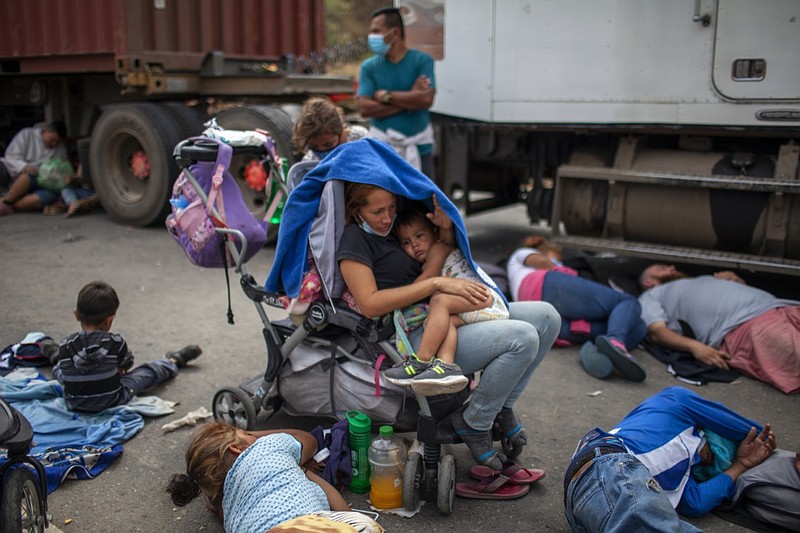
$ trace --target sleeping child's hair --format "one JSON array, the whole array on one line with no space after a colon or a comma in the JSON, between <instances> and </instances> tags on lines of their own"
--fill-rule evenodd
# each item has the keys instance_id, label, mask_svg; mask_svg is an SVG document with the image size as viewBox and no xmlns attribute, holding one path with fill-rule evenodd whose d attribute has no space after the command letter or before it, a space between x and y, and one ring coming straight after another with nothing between
<instances>
[{"instance_id":1,"label":"sleeping child's hair","mask_svg":"<svg viewBox=\"0 0 800 533\"><path fill-rule=\"evenodd\" d=\"M397 213L392 232L396 235L399 228L407 226L415 222L420 222L430 228L434 233L438 233L438 229L427 217L424 205L418 202L414 202L407 205Z\"/></svg>"},{"instance_id":2,"label":"sleeping child's hair","mask_svg":"<svg viewBox=\"0 0 800 533\"><path fill-rule=\"evenodd\" d=\"M196 430L189 443L185 454L186 468L186 474L174 474L167 488L175 505L184 506L201 494L205 495L213 507L221 504L225 479L236 458L235 454L228 452L232 446L244 443L234 427L215 422L205 424Z\"/></svg>"}]
</instances>

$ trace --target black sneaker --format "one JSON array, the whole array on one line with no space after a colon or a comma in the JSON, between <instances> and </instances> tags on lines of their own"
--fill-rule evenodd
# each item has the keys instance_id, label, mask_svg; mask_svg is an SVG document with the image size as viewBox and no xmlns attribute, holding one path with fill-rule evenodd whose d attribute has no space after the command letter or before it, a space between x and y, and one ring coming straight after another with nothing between
<instances>
[{"instance_id":1,"label":"black sneaker","mask_svg":"<svg viewBox=\"0 0 800 533\"><path fill-rule=\"evenodd\" d=\"M194 345L189 345L178 351L170 352L166 353L166 358L172 359L178 368L183 368L192 360L198 357L202 353L202 349L198 346Z\"/></svg>"},{"instance_id":2,"label":"black sneaker","mask_svg":"<svg viewBox=\"0 0 800 533\"><path fill-rule=\"evenodd\" d=\"M407 386L411 385L413 379L427 369L429 362L419 360L413 355L403 360L403 361L384 371L384 376L389 382L399 386Z\"/></svg>"},{"instance_id":3,"label":"black sneaker","mask_svg":"<svg viewBox=\"0 0 800 533\"><path fill-rule=\"evenodd\" d=\"M431 396L457 392L465 388L468 384L468 380L457 364L447 364L443 362L438 358L434 358L428 366L426 370L412 379L411 386L415 392L424 396Z\"/></svg>"}]
</instances>

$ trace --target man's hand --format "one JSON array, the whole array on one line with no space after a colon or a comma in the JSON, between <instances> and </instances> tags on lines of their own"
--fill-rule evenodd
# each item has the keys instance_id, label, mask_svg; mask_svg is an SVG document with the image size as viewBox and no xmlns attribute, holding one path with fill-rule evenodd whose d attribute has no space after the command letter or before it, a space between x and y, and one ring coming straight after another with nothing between
<instances>
[{"instance_id":1,"label":"man's hand","mask_svg":"<svg viewBox=\"0 0 800 533\"><path fill-rule=\"evenodd\" d=\"M737 451L736 459L745 469L749 469L760 464L773 453L777 446L774 434L771 430L771 424L767 423L761 433L756 436L756 428L752 427L745 438L741 442Z\"/></svg>"},{"instance_id":2,"label":"man's hand","mask_svg":"<svg viewBox=\"0 0 800 533\"><path fill-rule=\"evenodd\" d=\"M429 89L431 86L431 82L429 78L424 75L420 75L415 81L411 89L413 91L423 91Z\"/></svg>"},{"instance_id":3,"label":"man's hand","mask_svg":"<svg viewBox=\"0 0 800 533\"><path fill-rule=\"evenodd\" d=\"M706 364L725 369L730 369L726 361L730 359L730 355L726 353L699 342L698 342L691 347L691 352L696 359Z\"/></svg>"},{"instance_id":4,"label":"man's hand","mask_svg":"<svg viewBox=\"0 0 800 533\"><path fill-rule=\"evenodd\" d=\"M713 274L713 277L717 279L732 281L738 283L746 285L746 282L735 273L731 271L721 271Z\"/></svg>"}]
</instances>

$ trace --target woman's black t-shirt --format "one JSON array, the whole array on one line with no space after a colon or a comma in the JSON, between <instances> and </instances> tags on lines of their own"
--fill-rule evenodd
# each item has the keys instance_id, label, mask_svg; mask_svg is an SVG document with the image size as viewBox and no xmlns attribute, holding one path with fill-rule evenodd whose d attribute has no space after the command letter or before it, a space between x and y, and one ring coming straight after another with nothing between
<instances>
[{"instance_id":1,"label":"woman's black t-shirt","mask_svg":"<svg viewBox=\"0 0 800 533\"><path fill-rule=\"evenodd\" d=\"M368 234L355 224L346 224L343 231L337 256L338 262L344 259L353 260L366 265L372 270L378 290L410 285L421 274L421 264L403 251L398 241L391 235L384 237Z\"/></svg>"}]
</instances>

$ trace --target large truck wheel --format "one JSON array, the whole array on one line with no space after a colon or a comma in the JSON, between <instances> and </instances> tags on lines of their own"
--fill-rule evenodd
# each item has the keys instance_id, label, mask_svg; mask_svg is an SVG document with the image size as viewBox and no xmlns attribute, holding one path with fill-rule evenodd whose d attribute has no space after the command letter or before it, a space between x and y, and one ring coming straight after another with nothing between
<instances>
[{"instance_id":1,"label":"large truck wheel","mask_svg":"<svg viewBox=\"0 0 800 533\"><path fill-rule=\"evenodd\" d=\"M178 124L183 139L201 135L205 128L204 123L208 120L207 116L196 109L177 102L165 102L160 104L171 114Z\"/></svg>"},{"instance_id":2,"label":"large truck wheel","mask_svg":"<svg viewBox=\"0 0 800 533\"><path fill-rule=\"evenodd\" d=\"M295 162L291 141L293 126L292 120L286 112L279 108L268 106L246 106L222 111L215 116L218 125L226 129L241 130L251 130L260 129L268 132L275 143L279 156L286 158L290 166ZM249 161L244 157L234 157L230 166L230 172L235 177L250 212L255 216L262 217L265 213L267 197L263 191L252 190L245 180L245 169ZM278 231L278 224L269 224L268 229L267 242L271 243L276 240Z\"/></svg>"},{"instance_id":3,"label":"large truck wheel","mask_svg":"<svg viewBox=\"0 0 800 533\"><path fill-rule=\"evenodd\" d=\"M163 222L169 210L168 201L173 184L180 170L172 159L173 148L182 138L181 126L166 109L152 103L137 103L111 106L103 111L92 133L90 149L90 161L95 189L106 212L118 222L138 226L145 226Z\"/></svg>"}]
</instances>

